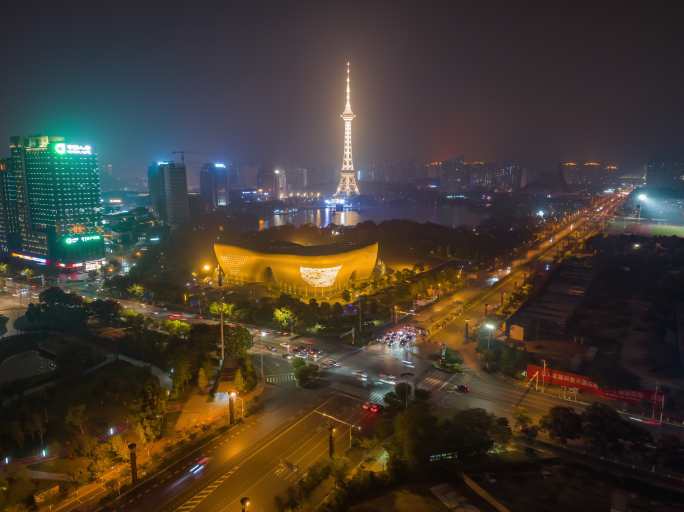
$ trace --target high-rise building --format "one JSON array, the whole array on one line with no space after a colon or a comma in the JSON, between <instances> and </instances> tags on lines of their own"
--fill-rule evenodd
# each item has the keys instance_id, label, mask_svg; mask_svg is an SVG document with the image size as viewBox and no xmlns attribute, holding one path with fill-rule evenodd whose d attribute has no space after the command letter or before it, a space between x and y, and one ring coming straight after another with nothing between
<instances>
[{"instance_id":1,"label":"high-rise building","mask_svg":"<svg viewBox=\"0 0 684 512\"><path fill-rule=\"evenodd\" d=\"M609 185L616 179L618 167L613 164L590 160L582 162L570 161L561 162L559 167L562 183L567 186L584 189L600 189Z\"/></svg>"},{"instance_id":2,"label":"high-rise building","mask_svg":"<svg viewBox=\"0 0 684 512\"><path fill-rule=\"evenodd\" d=\"M79 268L92 269L100 265L104 256L104 244L101 219L102 212L99 173L97 159L90 146L67 143L63 137L37 135L28 137L10 137L10 156L4 181L4 194L9 198L6 224L10 253L13 257L43 265L53 265L59 268Z\"/></svg>"},{"instance_id":3,"label":"high-rise building","mask_svg":"<svg viewBox=\"0 0 684 512\"><path fill-rule=\"evenodd\" d=\"M285 171L280 169L275 169L273 173L273 180L272 197L275 199L283 199L287 196L288 192L287 187L287 179Z\"/></svg>"},{"instance_id":4,"label":"high-rise building","mask_svg":"<svg viewBox=\"0 0 684 512\"><path fill-rule=\"evenodd\" d=\"M0 253L6 255L10 252L10 248L18 246L18 221L16 217L16 188L11 171L10 160L0 160Z\"/></svg>"},{"instance_id":5,"label":"high-rise building","mask_svg":"<svg viewBox=\"0 0 684 512\"><path fill-rule=\"evenodd\" d=\"M189 209L186 168L184 163L172 162L158 162L148 168L148 184L152 207L158 218L166 225L172 227L177 227L187 223L190 217Z\"/></svg>"},{"instance_id":6,"label":"high-rise building","mask_svg":"<svg viewBox=\"0 0 684 512\"><path fill-rule=\"evenodd\" d=\"M355 116L351 108L350 99L350 63L347 61L346 96L346 104L345 109L341 116L344 121L344 140L343 163L340 172L340 179L335 196L346 197L360 194L353 164L352 151L352 122Z\"/></svg>"},{"instance_id":7,"label":"high-rise building","mask_svg":"<svg viewBox=\"0 0 684 512\"><path fill-rule=\"evenodd\" d=\"M309 184L309 169L300 167L288 170L287 175L287 184L290 191L298 192L302 192L306 191Z\"/></svg>"},{"instance_id":8,"label":"high-rise building","mask_svg":"<svg viewBox=\"0 0 684 512\"><path fill-rule=\"evenodd\" d=\"M229 203L230 181L230 167L224 163L217 162L204 164L200 171L200 187L201 209L202 213L209 213L214 211L220 207L227 207Z\"/></svg>"},{"instance_id":9,"label":"high-rise building","mask_svg":"<svg viewBox=\"0 0 684 512\"><path fill-rule=\"evenodd\" d=\"M649 161L646 165L646 180L648 186L655 187L671 188L680 191L684 188L684 158L679 159L661 159Z\"/></svg>"}]
</instances>

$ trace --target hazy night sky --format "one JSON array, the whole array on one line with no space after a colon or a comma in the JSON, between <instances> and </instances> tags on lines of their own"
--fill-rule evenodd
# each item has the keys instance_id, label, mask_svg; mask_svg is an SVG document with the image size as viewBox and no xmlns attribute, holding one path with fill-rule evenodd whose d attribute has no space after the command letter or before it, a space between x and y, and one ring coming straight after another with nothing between
<instances>
[{"instance_id":1,"label":"hazy night sky","mask_svg":"<svg viewBox=\"0 0 684 512\"><path fill-rule=\"evenodd\" d=\"M504 3L476 9L445 4L348 1L344 3L310 2L201 7L202 2L190 2L191 8L76 7L34 8L22 1L3 8L0 50L3 72L0 81L0 141L13 134L58 133L95 146L102 163L113 163L117 172L130 176L143 174L149 162L171 157L170 150L187 149L190 162L218 159L290 165L341 165L345 60L352 59L355 166L386 160L443 158L463 153L468 159L517 159L534 166L550 166L565 158L611 159L631 167L662 151L679 151L684 137L683 9L630 9L625 2L599 8L515 8Z\"/></svg>"}]
</instances>

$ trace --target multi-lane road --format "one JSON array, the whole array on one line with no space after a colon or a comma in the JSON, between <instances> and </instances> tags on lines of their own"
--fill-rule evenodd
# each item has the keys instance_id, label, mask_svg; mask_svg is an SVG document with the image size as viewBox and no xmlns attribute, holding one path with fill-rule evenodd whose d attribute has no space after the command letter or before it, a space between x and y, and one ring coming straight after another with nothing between
<instances>
[{"instance_id":1,"label":"multi-lane road","mask_svg":"<svg viewBox=\"0 0 684 512\"><path fill-rule=\"evenodd\" d=\"M322 360L333 359L341 365L322 372L327 387L316 390L301 390L289 379L274 380L282 384L268 387L264 410L246 419L244 423L218 436L196 451L178 460L115 502L113 509L131 511L193 511L226 512L240 509L239 499L248 496L255 510L275 510L274 497L284 492L313 463L327 457L329 425L336 422L335 447L341 451L348 442L349 424L362 424L373 420L360 406L365 401L382 403L382 397L393 388L387 375L430 391L433 403L444 412L461 408L482 407L496 414L510 416L517 406L525 407L532 415L540 415L563 401L559 398L528 391L508 380L480 371L473 344L464 342L464 320L469 319L471 327L481 321L485 313L485 304L498 302L501 292L509 293L520 284L535 262L552 254L562 239L583 228L586 235L594 231L582 226L596 223L620 202L605 200L599 212L596 207L586 211L541 244L537 251L499 283L489 287L472 287L437 303L413 317L412 322L431 328L431 340L410 348L394 348L378 343L358 348L317 340L313 342L324 352ZM264 360L265 373L282 376L290 371L282 354L288 350L282 346L285 338L266 332L259 340L257 351ZM456 349L464 356L465 370L462 374L448 374L433 368L432 362L442 342ZM165 316L166 311L128 301L125 306L156 316ZM470 393L458 393L456 384L469 384ZM87 285L74 285L69 287L87 294ZM292 344L308 342L291 340Z\"/></svg>"},{"instance_id":2,"label":"multi-lane road","mask_svg":"<svg viewBox=\"0 0 684 512\"><path fill-rule=\"evenodd\" d=\"M109 510L149 512L153 510L187 512L197 511L226 512L240 509L240 498L249 497L253 510L267 511L276 510L275 497L286 492L287 488L296 483L311 465L329 456L330 427L334 426L333 440L335 453L345 452L356 429L349 426L368 427L375 419L374 415L361 409L358 399L328 392L303 391L292 387L273 388L270 392L287 396L270 396L268 410L248 418L242 423L160 472L115 502Z\"/></svg>"}]
</instances>

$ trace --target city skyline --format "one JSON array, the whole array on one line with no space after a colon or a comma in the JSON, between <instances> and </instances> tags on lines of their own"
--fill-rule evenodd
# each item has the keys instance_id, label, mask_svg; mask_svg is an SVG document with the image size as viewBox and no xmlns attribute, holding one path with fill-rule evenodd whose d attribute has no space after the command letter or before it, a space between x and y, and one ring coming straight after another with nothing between
<instances>
[{"instance_id":1,"label":"city skyline","mask_svg":"<svg viewBox=\"0 0 684 512\"><path fill-rule=\"evenodd\" d=\"M515 160L549 171L555 162L569 158L619 161L625 168L643 164L648 158L677 150L682 134L677 120L684 112L679 96L683 74L674 63L682 46L675 32L678 11L602 7L598 9L458 9L441 4L416 12L407 4L378 3L368 6L322 8L284 5L261 12L245 7L225 11L197 8L188 13L176 10L87 8L71 13L48 8L35 12L10 10L13 22L3 34L3 59L16 78L0 85L0 136L4 141L13 133L61 133L73 140L97 147L102 159L125 177L142 176L150 162L170 158L173 150L186 149L189 161L236 161L304 166L334 166L339 158L338 142L343 134L338 122L339 66L351 58L357 71L357 111L363 118L355 127L355 135L366 142L357 151L358 169L374 162L409 159L430 160L464 154L479 160ZM348 14L355 22L340 28L338 21ZM37 54L32 66L21 55Z\"/></svg>"}]
</instances>

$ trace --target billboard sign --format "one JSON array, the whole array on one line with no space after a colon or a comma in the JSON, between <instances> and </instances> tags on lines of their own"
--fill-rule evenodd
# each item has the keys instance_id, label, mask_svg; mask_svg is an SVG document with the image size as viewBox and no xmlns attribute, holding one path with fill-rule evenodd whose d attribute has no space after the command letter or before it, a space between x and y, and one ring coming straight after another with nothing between
<instances>
[{"instance_id":1,"label":"billboard sign","mask_svg":"<svg viewBox=\"0 0 684 512\"><path fill-rule=\"evenodd\" d=\"M62 155L67 154L90 155L92 154L92 147L89 145L67 144L63 143L58 143L54 145L54 151L58 154Z\"/></svg>"},{"instance_id":2,"label":"billboard sign","mask_svg":"<svg viewBox=\"0 0 684 512\"><path fill-rule=\"evenodd\" d=\"M637 403L644 401L658 401L662 400L663 394L655 391L641 390L602 389L598 384L589 378L583 375L549 368L544 369L540 366L529 364L527 367L527 376L529 380L537 374L538 374L541 381L548 385L554 385L564 387L577 388L607 399Z\"/></svg>"}]
</instances>

